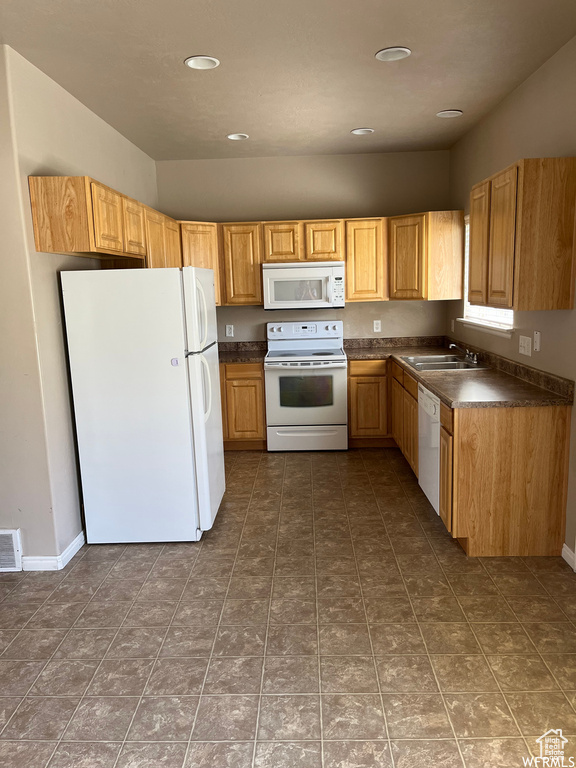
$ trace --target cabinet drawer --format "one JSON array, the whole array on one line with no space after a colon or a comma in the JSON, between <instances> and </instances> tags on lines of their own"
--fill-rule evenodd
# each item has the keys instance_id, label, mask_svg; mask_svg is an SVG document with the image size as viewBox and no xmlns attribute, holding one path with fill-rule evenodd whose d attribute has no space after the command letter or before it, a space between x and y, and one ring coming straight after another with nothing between
<instances>
[{"instance_id":1,"label":"cabinet drawer","mask_svg":"<svg viewBox=\"0 0 576 768\"><path fill-rule=\"evenodd\" d=\"M252 379L263 378L263 363L234 363L225 365L225 375L227 380L240 379Z\"/></svg>"},{"instance_id":2,"label":"cabinet drawer","mask_svg":"<svg viewBox=\"0 0 576 768\"><path fill-rule=\"evenodd\" d=\"M409 394L418 401L418 383L411 375L404 371L404 379L403 383L404 387Z\"/></svg>"},{"instance_id":3,"label":"cabinet drawer","mask_svg":"<svg viewBox=\"0 0 576 768\"><path fill-rule=\"evenodd\" d=\"M353 360L349 362L349 376L385 376L387 372L388 360Z\"/></svg>"},{"instance_id":4,"label":"cabinet drawer","mask_svg":"<svg viewBox=\"0 0 576 768\"><path fill-rule=\"evenodd\" d=\"M391 372L393 377L402 385L404 384L404 371L395 361L391 361Z\"/></svg>"},{"instance_id":5,"label":"cabinet drawer","mask_svg":"<svg viewBox=\"0 0 576 768\"><path fill-rule=\"evenodd\" d=\"M441 425L449 434L453 434L453 410L441 402L440 405L440 421Z\"/></svg>"}]
</instances>

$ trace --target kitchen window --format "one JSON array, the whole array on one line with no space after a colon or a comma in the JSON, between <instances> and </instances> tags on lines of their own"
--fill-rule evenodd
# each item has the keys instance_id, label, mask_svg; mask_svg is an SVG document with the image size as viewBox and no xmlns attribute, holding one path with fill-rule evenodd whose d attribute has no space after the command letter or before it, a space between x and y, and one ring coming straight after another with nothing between
<instances>
[{"instance_id":1,"label":"kitchen window","mask_svg":"<svg viewBox=\"0 0 576 768\"><path fill-rule=\"evenodd\" d=\"M513 330L514 314L513 310L474 305L470 304L468 300L469 249L469 239L470 229L469 216L465 216L465 252L464 275L464 316L457 321L485 330L503 334L509 336Z\"/></svg>"}]
</instances>

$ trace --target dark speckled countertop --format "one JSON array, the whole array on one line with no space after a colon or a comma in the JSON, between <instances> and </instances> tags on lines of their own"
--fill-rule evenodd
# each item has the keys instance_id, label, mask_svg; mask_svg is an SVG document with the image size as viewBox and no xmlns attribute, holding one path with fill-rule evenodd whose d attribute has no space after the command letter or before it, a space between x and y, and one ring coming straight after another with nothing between
<instances>
[{"instance_id":1,"label":"dark speckled countertop","mask_svg":"<svg viewBox=\"0 0 576 768\"><path fill-rule=\"evenodd\" d=\"M418 381L447 405L452 408L560 406L573 404L573 382L562 380L565 384L563 392L555 392L494 368L475 370L420 372L401 359L403 356L445 354L448 350L444 347L397 347L386 349L355 348L346 350L349 360L360 360L381 359L391 357Z\"/></svg>"},{"instance_id":2,"label":"dark speckled countertop","mask_svg":"<svg viewBox=\"0 0 576 768\"><path fill-rule=\"evenodd\" d=\"M400 358L404 356L440 354L446 354L447 348L441 344L442 338L433 337L410 346L399 346L398 343L407 339L393 340L391 344L379 346L376 339L369 345L361 346L362 340L345 340L344 345L349 360L379 360L391 357L444 403L452 408L561 406L572 405L574 397L574 382L493 356L487 357L481 353L482 358L492 368L479 370L419 372ZM235 344L225 343L220 344L220 363L248 363L263 362L266 352L266 342L240 342ZM523 378L506 372L506 368L520 374Z\"/></svg>"}]
</instances>

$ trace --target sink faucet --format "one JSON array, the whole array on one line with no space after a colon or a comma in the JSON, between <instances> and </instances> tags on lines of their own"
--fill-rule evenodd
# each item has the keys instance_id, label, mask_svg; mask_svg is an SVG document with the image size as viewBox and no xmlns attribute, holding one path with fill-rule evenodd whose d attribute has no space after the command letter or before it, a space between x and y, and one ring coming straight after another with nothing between
<instances>
[{"instance_id":1,"label":"sink faucet","mask_svg":"<svg viewBox=\"0 0 576 768\"><path fill-rule=\"evenodd\" d=\"M456 349L464 354L465 359L475 364L479 363L478 362L478 357L477 353L472 353L468 348L464 348L454 343L449 344L449 349Z\"/></svg>"}]
</instances>

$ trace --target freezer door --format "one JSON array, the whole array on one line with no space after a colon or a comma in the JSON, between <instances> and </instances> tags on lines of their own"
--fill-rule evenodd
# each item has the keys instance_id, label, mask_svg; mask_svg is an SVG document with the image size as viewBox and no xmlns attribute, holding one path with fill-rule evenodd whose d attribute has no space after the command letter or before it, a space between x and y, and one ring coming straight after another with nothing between
<instances>
[{"instance_id":1,"label":"freezer door","mask_svg":"<svg viewBox=\"0 0 576 768\"><path fill-rule=\"evenodd\" d=\"M197 352L201 351L217 340L217 327L214 282L214 274L213 270L191 267L185 267L182 271L183 277L184 299L186 310L187 349L191 352Z\"/></svg>"},{"instance_id":2,"label":"freezer door","mask_svg":"<svg viewBox=\"0 0 576 768\"><path fill-rule=\"evenodd\" d=\"M203 531L211 528L221 502L225 488L223 440L218 353L218 344L214 344L202 353L188 356L191 406L198 492L198 500L200 527Z\"/></svg>"},{"instance_id":3,"label":"freezer door","mask_svg":"<svg viewBox=\"0 0 576 768\"><path fill-rule=\"evenodd\" d=\"M61 274L88 543L176 541L197 540L199 527L187 368L184 354L185 338L181 275L179 269L149 269L66 272Z\"/></svg>"}]
</instances>

